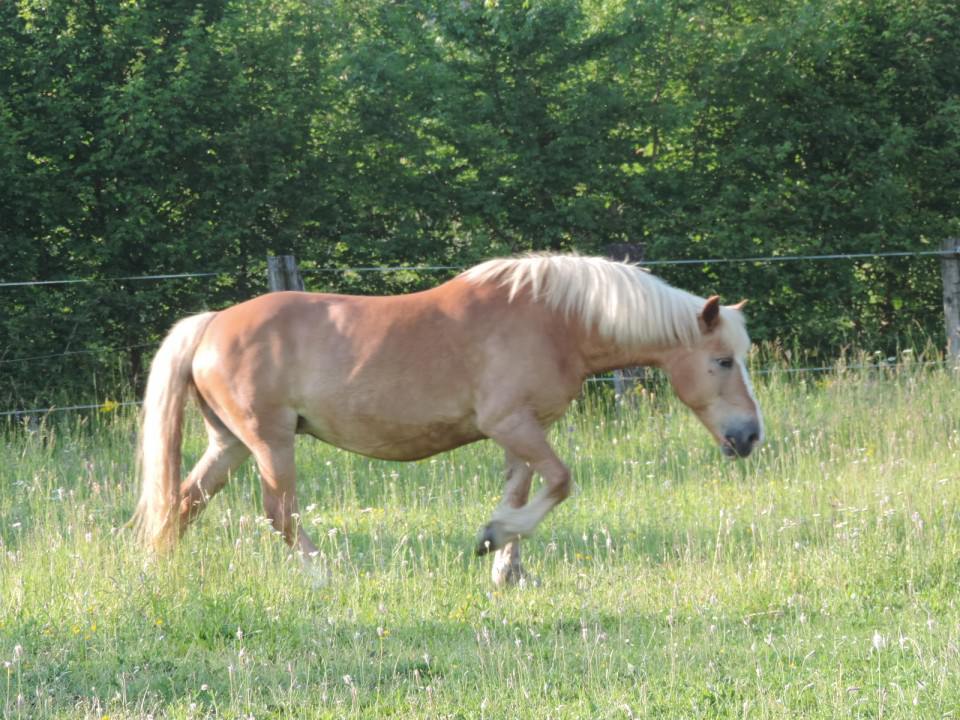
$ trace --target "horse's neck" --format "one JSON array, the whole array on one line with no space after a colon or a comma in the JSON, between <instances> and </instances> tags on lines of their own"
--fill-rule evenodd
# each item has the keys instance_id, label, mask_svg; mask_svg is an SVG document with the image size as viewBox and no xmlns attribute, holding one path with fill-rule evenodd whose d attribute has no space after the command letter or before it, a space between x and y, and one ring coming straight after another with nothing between
<instances>
[{"instance_id":1,"label":"horse's neck","mask_svg":"<svg viewBox=\"0 0 960 720\"><path fill-rule=\"evenodd\" d=\"M585 337L581 352L589 375L630 367L643 366L659 366L663 360L664 348L644 344L629 345L612 341L595 333L590 333Z\"/></svg>"}]
</instances>

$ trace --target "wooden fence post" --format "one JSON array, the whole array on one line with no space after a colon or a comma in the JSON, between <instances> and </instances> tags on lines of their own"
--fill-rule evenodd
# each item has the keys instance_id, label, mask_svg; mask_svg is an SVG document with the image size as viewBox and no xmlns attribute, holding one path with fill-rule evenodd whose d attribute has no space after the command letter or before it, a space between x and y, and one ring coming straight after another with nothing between
<instances>
[{"instance_id":1,"label":"wooden fence post","mask_svg":"<svg viewBox=\"0 0 960 720\"><path fill-rule=\"evenodd\" d=\"M289 290L303 291L305 287L294 256L290 255L274 256L267 257L268 265L268 276L269 288L271 292Z\"/></svg>"},{"instance_id":2,"label":"wooden fence post","mask_svg":"<svg viewBox=\"0 0 960 720\"><path fill-rule=\"evenodd\" d=\"M956 362L960 359L960 238L954 237L944 241L942 248L944 254L941 258L941 266L943 291L944 324L947 343L946 348L948 358Z\"/></svg>"}]
</instances>

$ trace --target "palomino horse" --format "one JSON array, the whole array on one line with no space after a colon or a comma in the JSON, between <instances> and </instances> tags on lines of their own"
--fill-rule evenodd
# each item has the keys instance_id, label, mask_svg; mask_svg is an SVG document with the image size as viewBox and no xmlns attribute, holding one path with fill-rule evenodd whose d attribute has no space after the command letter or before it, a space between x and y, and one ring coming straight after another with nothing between
<instances>
[{"instance_id":1,"label":"palomino horse","mask_svg":"<svg viewBox=\"0 0 960 720\"><path fill-rule=\"evenodd\" d=\"M743 361L750 344L739 306L721 307L716 296L706 300L670 286L638 267L597 258L565 255L538 255L485 262L432 290L394 297L367 297L295 292L274 292L223 310L186 317L171 330L153 360L144 401L141 452L142 493L135 517L142 537L154 549L169 548L226 481L228 473L252 453L261 472L264 512L291 546L309 558L316 548L298 521L294 456L295 434L306 433L348 451L386 460L416 460L488 437L506 450L506 485L503 498L480 536L478 552L497 551L492 575L497 585L521 579L519 539L530 534L547 513L570 494L570 472L548 443L544 430L563 414L589 375L625 366L646 365L663 368L681 400L693 410L728 455L744 457L762 440L762 422ZM184 404L191 390L199 403L210 442L203 456L181 484L181 430ZM532 474L540 474L545 484L528 503Z\"/></svg>"}]
</instances>

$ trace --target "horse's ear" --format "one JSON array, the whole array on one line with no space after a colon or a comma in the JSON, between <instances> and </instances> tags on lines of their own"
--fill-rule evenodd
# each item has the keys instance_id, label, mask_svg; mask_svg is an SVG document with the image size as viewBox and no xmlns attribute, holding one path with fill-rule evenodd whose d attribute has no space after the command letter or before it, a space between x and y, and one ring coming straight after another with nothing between
<instances>
[{"instance_id":1,"label":"horse's ear","mask_svg":"<svg viewBox=\"0 0 960 720\"><path fill-rule=\"evenodd\" d=\"M715 329L719 321L720 304L719 300L719 296L715 295L707 299L703 308L698 318L701 330L705 334L709 334Z\"/></svg>"},{"instance_id":2,"label":"horse's ear","mask_svg":"<svg viewBox=\"0 0 960 720\"><path fill-rule=\"evenodd\" d=\"M748 301L747 299L744 299L739 302L729 307L734 310L741 311L747 305Z\"/></svg>"}]
</instances>

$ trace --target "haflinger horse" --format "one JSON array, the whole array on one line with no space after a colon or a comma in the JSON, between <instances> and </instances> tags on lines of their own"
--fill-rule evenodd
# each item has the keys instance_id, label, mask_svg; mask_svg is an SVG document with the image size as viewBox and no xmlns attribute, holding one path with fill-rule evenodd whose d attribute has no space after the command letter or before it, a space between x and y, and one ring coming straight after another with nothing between
<instances>
[{"instance_id":1,"label":"haflinger horse","mask_svg":"<svg viewBox=\"0 0 960 720\"><path fill-rule=\"evenodd\" d=\"M225 309L184 318L167 334L152 363L143 406L140 458L142 492L134 520L144 541L155 550L169 549L227 480L227 475L252 453L260 472L264 512L285 540L308 561L317 551L298 519L294 451L296 434L305 433L343 449L379 459L414 461L487 437L505 451L506 483L503 498L479 536L478 554L494 551L493 581L498 585L523 579L519 544L571 490L570 472L549 444L545 431L563 415L589 375L627 366L657 366L664 370L678 396L699 417L727 456L744 457L763 439L762 419L744 364L750 344L740 306L721 306L716 296L704 299L670 286L637 266L594 257L548 254L487 261L430 290L399 296L373 297L277 291ZM181 483L181 437L185 402L192 392L199 404L210 443L202 457ZM544 483L528 503L532 477L536 472Z\"/></svg>"}]
</instances>

